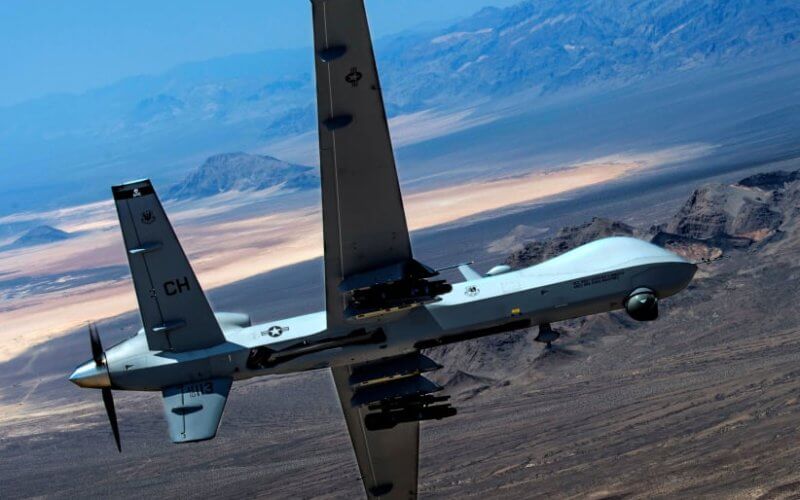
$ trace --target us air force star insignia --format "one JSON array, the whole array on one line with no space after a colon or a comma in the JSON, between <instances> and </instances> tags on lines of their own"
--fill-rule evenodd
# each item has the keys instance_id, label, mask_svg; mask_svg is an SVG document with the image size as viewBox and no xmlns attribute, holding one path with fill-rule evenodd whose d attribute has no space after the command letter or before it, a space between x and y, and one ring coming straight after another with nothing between
<instances>
[{"instance_id":1,"label":"us air force star insignia","mask_svg":"<svg viewBox=\"0 0 800 500\"><path fill-rule=\"evenodd\" d=\"M354 87L358 86L359 82L362 78L362 73L358 71L357 67L352 67L349 73L344 79Z\"/></svg>"},{"instance_id":2,"label":"us air force star insignia","mask_svg":"<svg viewBox=\"0 0 800 500\"><path fill-rule=\"evenodd\" d=\"M465 290L465 295L472 297L477 296L480 292L478 287L474 285L470 285L472 286L468 286Z\"/></svg>"},{"instance_id":3,"label":"us air force star insignia","mask_svg":"<svg viewBox=\"0 0 800 500\"><path fill-rule=\"evenodd\" d=\"M269 328L267 332L269 336L274 337L279 337L283 332L284 331L282 327L278 326L274 326Z\"/></svg>"}]
</instances>

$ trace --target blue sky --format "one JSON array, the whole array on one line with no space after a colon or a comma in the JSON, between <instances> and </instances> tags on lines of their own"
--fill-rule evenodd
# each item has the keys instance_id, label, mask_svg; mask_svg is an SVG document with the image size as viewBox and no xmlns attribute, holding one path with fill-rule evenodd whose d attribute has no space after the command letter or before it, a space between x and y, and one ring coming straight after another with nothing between
<instances>
[{"instance_id":1,"label":"blue sky","mask_svg":"<svg viewBox=\"0 0 800 500\"><path fill-rule=\"evenodd\" d=\"M206 0L149 0L127 1L91 0L1 0L0 5L0 107L57 92L80 92L113 82L127 76L158 73L180 63L244 52L253 52L271 48L288 48L310 45L310 6L308 0L238 0L229 2ZM374 37L464 17L487 5L507 6L521 0L366 0Z\"/></svg>"}]
</instances>

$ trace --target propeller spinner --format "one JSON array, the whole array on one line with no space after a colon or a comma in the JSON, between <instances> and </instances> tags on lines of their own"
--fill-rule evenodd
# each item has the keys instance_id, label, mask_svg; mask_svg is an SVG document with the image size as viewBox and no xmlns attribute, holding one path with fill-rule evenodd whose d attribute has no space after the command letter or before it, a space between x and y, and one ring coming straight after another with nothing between
<instances>
[{"instance_id":1,"label":"propeller spinner","mask_svg":"<svg viewBox=\"0 0 800 500\"><path fill-rule=\"evenodd\" d=\"M73 372L69 379L71 381L77 385L84 388L97 388L101 389L103 401L106 411L114 436L117 448L121 453L121 447L119 430L113 398L111 390L111 382L107 366L105 354L96 328L93 323L89 323L89 331L92 354L92 359L81 365Z\"/></svg>"}]
</instances>

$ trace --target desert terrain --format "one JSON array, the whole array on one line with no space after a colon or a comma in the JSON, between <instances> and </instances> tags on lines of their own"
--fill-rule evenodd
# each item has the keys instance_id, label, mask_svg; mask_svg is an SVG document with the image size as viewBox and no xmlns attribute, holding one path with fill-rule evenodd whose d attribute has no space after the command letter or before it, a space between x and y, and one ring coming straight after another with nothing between
<instances>
[{"instance_id":1,"label":"desert terrain","mask_svg":"<svg viewBox=\"0 0 800 500\"><path fill-rule=\"evenodd\" d=\"M619 209L618 185L596 186L561 203L582 206L580 212L561 208L557 202L416 234L415 247L435 263L444 256L439 239L472 241L462 251L483 248L478 268L505 261L514 266L531 264L584 241L612 234L633 234L706 259L689 290L663 303L659 321L638 325L619 313L556 325L565 335L547 352L525 330L429 352L446 366L435 376L446 383L460 411L456 417L422 426L420 493L422 497L629 498L793 498L800 493L797 368L800 357L800 318L795 314L800 274L796 256L800 248L800 183L764 180L737 185L746 174L775 170L774 163L714 177L706 189L684 184L661 190L661 201L633 179L623 203L636 206L641 199L655 200L633 214ZM181 448L167 442L159 395L115 393L122 431L123 455L116 454L98 394L72 387L64 378L77 361L89 356L86 333L78 329L0 364L2 419L0 432L0 485L5 497L85 497L163 495L198 497L238 495L268 498L353 498L362 495L357 469L329 375L326 371L249 381L234 386L217 439ZM322 306L318 260L269 272L210 292L215 308L247 310L258 321ZM99 324L106 344L129 334L139 320L131 313ZM533 238L523 225L498 225L503 220L524 221L542 230ZM615 212L620 222L586 216L583 211L609 217ZM796 160L781 162L779 168L800 167Z\"/></svg>"},{"instance_id":2,"label":"desert terrain","mask_svg":"<svg viewBox=\"0 0 800 500\"><path fill-rule=\"evenodd\" d=\"M590 240L625 233L666 246L699 263L697 277L686 291L662 303L659 321L639 325L620 313L554 324L563 334L551 351L534 342L535 331L520 331L425 352L445 366L435 374L460 412L454 418L422 424L419 491L422 498L800 498L800 258L800 179L800 161L800 17L796 1L746 2L606 2L539 0L501 9L485 9L449 25L376 40L376 54L416 258L438 268L469 261L482 273L498 264L529 266ZM124 452L117 454L99 393L74 387L66 377L91 354L84 321L96 319L105 347L130 336L141 326L108 186L133 178L151 177L215 310L246 312L258 323L323 309L319 195L316 186L293 190L283 183L186 199L166 195L213 158L262 154L305 168L317 164L316 113L310 49L241 54L179 65L163 73L127 79L77 95L57 95L0 109L0 193L0 498L131 498L154 497L363 498L363 489L335 391L327 370L235 383L216 440L181 447L169 443L160 394L115 392ZM209 181L235 172L222 167Z\"/></svg>"}]
</instances>

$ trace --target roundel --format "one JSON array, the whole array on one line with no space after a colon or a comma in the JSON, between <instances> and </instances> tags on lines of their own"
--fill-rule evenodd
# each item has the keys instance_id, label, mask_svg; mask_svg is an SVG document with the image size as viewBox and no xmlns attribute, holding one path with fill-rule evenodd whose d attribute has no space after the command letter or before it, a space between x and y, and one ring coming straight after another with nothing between
<instances>
[{"instance_id":1,"label":"roundel","mask_svg":"<svg viewBox=\"0 0 800 500\"><path fill-rule=\"evenodd\" d=\"M480 291L478 287L474 285L469 285L471 286L466 287L465 292L464 292L466 296L472 297L477 296L480 292Z\"/></svg>"}]
</instances>

